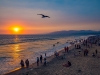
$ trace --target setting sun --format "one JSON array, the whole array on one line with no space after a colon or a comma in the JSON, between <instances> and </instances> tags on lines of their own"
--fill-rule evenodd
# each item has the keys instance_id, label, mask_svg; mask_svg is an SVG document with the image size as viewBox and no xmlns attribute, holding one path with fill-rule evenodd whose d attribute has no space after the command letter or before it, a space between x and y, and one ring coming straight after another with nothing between
<instances>
[{"instance_id":1,"label":"setting sun","mask_svg":"<svg viewBox=\"0 0 100 75\"><path fill-rule=\"evenodd\" d=\"M14 28L14 31L17 32L19 31L19 28Z\"/></svg>"},{"instance_id":2,"label":"setting sun","mask_svg":"<svg viewBox=\"0 0 100 75\"><path fill-rule=\"evenodd\" d=\"M11 27L11 32L9 33L16 34L21 34L21 32L22 28L19 26L13 26L15 27Z\"/></svg>"}]
</instances>

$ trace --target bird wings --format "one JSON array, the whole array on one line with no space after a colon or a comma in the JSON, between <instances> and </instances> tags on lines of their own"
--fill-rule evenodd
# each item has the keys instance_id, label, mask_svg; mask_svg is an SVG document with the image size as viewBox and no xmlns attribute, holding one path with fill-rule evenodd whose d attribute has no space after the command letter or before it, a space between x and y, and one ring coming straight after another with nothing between
<instances>
[{"instance_id":1,"label":"bird wings","mask_svg":"<svg viewBox=\"0 0 100 75\"><path fill-rule=\"evenodd\" d=\"M46 17L50 18L50 17L42 14L38 14L36 15L41 15L43 19L44 18Z\"/></svg>"}]
</instances>

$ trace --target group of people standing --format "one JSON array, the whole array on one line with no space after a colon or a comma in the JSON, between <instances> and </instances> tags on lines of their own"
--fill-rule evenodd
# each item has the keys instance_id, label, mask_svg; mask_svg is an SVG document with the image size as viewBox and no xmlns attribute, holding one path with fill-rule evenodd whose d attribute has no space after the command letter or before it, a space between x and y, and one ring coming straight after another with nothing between
<instances>
[{"instance_id":1,"label":"group of people standing","mask_svg":"<svg viewBox=\"0 0 100 75\"><path fill-rule=\"evenodd\" d=\"M20 64L22 69L23 68L24 68L26 64L26 68L29 68L29 60L27 59L26 58L25 63L21 58ZM40 62L42 65L43 61L43 56L41 54L39 58L38 56L36 62L38 67ZM46 54L45 52L44 62L44 66L46 66L47 61L46 60Z\"/></svg>"},{"instance_id":2,"label":"group of people standing","mask_svg":"<svg viewBox=\"0 0 100 75\"><path fill-rule=\"evenodd\" d=\"M81 49L81 46L80 45L76 45L75 43L75 49Z\"/></svg>"},{"instance_id":3,"label":"group of people standing","mask_svg":"<svg viewBox=\"0 0 100 75\"><path fill-rule=\"evenodd\" d=\"M42 65L43 61L43 56L41 54L39 59L39 57L37 57L37 65L38 67L40 62ZM45 67L47 62L46 58L46 55L45 53L44 61L44 65Z\"/></svg>"},{"instance_id":4,"label":"group of people standing","mask_svg":"<svg viewBox=\"0 0 100 75\"><path fill-rule=\"evenodd\" d=\"M69 47L64 47L65 52L68 52L69 51Z\"/></svg>"},{"instance_id":5,"label":"group of people standing","mask_svg":"<svg viewBox=\"0 0 100 75\"><path fill-rule=\"evenodd\" d=\"M28 69L29 65L29 60L27 59L25 60L25 64L24 62L21 58L20 64L22 69L23 67L24 69L26 63L26 66Z\"/></svg>"}]
</instances>

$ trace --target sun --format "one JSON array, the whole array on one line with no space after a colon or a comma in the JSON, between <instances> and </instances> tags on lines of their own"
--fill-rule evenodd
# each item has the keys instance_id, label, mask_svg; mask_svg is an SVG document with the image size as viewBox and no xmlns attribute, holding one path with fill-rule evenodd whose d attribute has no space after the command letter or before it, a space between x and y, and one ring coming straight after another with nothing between
<instances>
[{"instance_id":1,"label":"sun","mask_svg":"<svg viewBox=\"0 0 100 75\"><path fill-rule=\"evenodd\" d=\"M12 29L16 32L20 32L18 31L21 29L17 28Z\"/></svg>"},{"instance_id":2,"label":"sun","mask_svg":"<svg viewBox=\"0 0 100 75\"><path fill-rule=\"evenodd\" d=\"M20 34L23 34L24 26L23 28L23 23L17 22L19 23L15 22L11 22L13 23L9 23L7 29L9 34L16 34L14 35L18 34L16 35Z\"/></svg>"},{"instance_id":3,"label":"sun","mask_svg":"<svg viewBox=\"0 0 100 75\"><path fill-rule=\"evenodd\" d=\"M21 27L13 27L13 29L12 29L15 34L19 34L21 29L19 28Z\"/></svg>"}]
</instances>

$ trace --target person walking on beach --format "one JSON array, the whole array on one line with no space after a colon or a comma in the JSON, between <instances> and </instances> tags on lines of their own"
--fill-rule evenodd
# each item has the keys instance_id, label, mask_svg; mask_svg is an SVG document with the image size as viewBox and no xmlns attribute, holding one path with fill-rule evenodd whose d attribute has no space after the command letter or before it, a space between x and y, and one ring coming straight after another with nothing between
<instances>
[{"instance_id":1,"label":"person walking on beach","mask_svg":"<svg viewBox=\"0 0 100 75\"><path fill-rule=\"evenodd\" d=\"M44 58L44 66L46 66L46 62L47 64L46 58Z\"/></svg>"},{"instance_id":2,"label":"person walking on beach","mask_svg":"<svg viewBox=\"0 0 100 75\"><path fill-rule=\"evenodd\" d=\"M66 49L68 48L64 47L65 52L68 50Z\"/></svg>"},{"instance_id":3,"label":"person walking on beach","mask_svg":"<svg viewBox=\"0 0 100 75\"><path fill-rule=\"evenodd\" d=\"M37 57L37 66L39 66L39 57Z\"/></svg>"},{"instance_id":4,"label":"person walking on beach","mask_svg":"<svg viewBox=\"0 0 100 75\"><path fill-rule=\"evenodd\" d=\"M24 61L21 59L20 64L22 69L23 67L24 69Z\"/></svg>"},{"instance_id":5,"label":"person walking on beach","mask_svg":"<svg viewBox=\"0 0 100 75\"><path fill-rule=\"evenodd\" d=\"M45 56L46 58L46 54L45 52Z\"/></svg>"},{"instance_id":6,"label":"person walking on beach","mask_svg":"<svg viewBox=\"0 0 100 75\"><path fill-rule=\"evenodd\" d=\"M55 50L54 54L57 58L59 55L60 54L56 51Z\"/></svg>"},{"instance_id":7,"label":"person walking on beach","mask_svg":"<svg viewBox=\"0 0 100 75\"><path fill-rule=\"evenodd\" d=\"M28 58L25 62L27 69L29 66L29 61Z\"/></svg>"},{"instance_id":8,"label":"person walking on beach","mask_svg":"<svg viewBox=\"0 0 100 75\"><path fill-rule=\"evenodd\" d=\"M97 56L97 54L98 52L96 48L95 52Z\"/></svg>"},{"instance_id":9,"label":"person walking on beach","mask_svg":"<svg viewBox=\"0 0 100 75\"><path fill-rule=\"evenodd\" d=\"M86 48L86 56L88 56L88 50Z\"/></svg>"},{"instance_id":10,"label":"person walking on beach","mask_svg":"<svg viewBox=\"0 0 100 75\"><path fill-rule=\"evenodd\" d=\"M69 47L67 47L67 53L69 51Z\"/></svg>"},{"instance_id":11,"label":"person walking on beach","mask_svg":"<svg viewBox=\"0 0 100 75\"><path fill-rule=\"evenodd\" d=\"M43 58L41 54L40 57L40 62L42 63Z\"/></svg>"}]
</instances>

